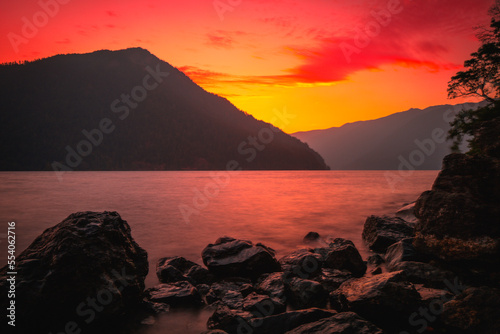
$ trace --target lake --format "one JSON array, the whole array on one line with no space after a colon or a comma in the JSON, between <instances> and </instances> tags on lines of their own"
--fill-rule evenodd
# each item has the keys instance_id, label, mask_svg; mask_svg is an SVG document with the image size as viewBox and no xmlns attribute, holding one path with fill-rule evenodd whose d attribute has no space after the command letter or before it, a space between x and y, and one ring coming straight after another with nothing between
<instances>
[{"instance_id":1,"label":"lake","mask_svg":"<svg viewBox=\"0 0 500 334\"><path fill-rule=\"evenodd\" d=\"M367 215L392 214L405 204L413 201L424 191L430 189L438 171L417 171L400 179L396 186L389 184L384 171L268 171L212 172L198 171L160 172L77 172L65 173L60 181L53 172L0 172L0 238L2 251L0 257L3 266L6 262L6 234L8 221L16 221L17 255L47 228L56 224L75 211L116 211L131 225L133 238L149 253L150 271L145 284L150 287L158 283L155 273L155 264L160 257L179 255L201 264L201 252L206 245L225 235L236 238L260 242L276 250L278 258L302 246L302 238L310 231L318 232L322 237L340 237L353 240L365 260L369 252L361 240L362 228ZM204 327L208 312L190 313L182 312L163 316L156 325L140 332L146 334L161 333L168 327L170 333L201 333Z\"/></svg>"}]
</instances>

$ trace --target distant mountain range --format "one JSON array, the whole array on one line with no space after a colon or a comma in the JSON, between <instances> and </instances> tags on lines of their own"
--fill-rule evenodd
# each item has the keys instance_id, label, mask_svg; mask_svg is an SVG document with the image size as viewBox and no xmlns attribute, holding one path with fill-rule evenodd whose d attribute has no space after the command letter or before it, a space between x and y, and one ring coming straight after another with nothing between
<instances>
[{"instance_id":1,"label":"distant mountain range","mask_svg":"<svg viewBox=\"0 0 500 334\"><path fill-rule=\"evenodd\" d=\"M180 71L143 49L135 48L118 51L99 51L88 54L60 55L32 62L0 65L0 100L2 104L0 115L0 170L213 170L217 169L276 170L319 170L328 168L321 156L299 140L270 125L242 112L225 99L205 91Z\"/></svg>"},{"instance_id":2,"label":"distant mountain range","mask_svg":"<svg viewBox=\"0 0 500 334\"><path fill-rule=\"evenodd\" d=\"M424 109L412 109L374 120L349 123L342 126L328 129L294 133L293 135L321 154L332 170L394 170L401 169L434 170L441 169L442 158L450 152L451 143L445 140L450 127L449 122L454 119L457 112L465 108L476 108L481 104L475 103L435 106Z\"/></svg>"}]
</instances>

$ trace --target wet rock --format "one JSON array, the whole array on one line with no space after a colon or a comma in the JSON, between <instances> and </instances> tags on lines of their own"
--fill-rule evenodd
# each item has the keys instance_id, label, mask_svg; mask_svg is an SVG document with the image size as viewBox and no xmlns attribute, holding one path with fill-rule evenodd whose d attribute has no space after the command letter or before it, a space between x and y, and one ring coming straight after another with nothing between
<instances>
[{"instance_id":1,"label":"wet rock","mask_svg":"<svg viewBox=\"0 0 500 334\"><path fill-rule=\"evenodd\" d=\"M408 238L400 241L390 246L387 250L385 255L385 259L387 264L387 268L390 270L400 263L406 261L415 261L417 262L422 261L425 259L423 255L416 251L413 245L413 238Z\"/></svg>"},{"instance_id":2,"label":"wet rock","mask_svg":"<svg viewBox=\"0 0 500 334\"><path fill-rule=\"evenodd\" d=\"M142 304L142 295L144 288L144 280L148 272L147 252L139 247L132 237L130 228L127 222L123 220L117 212L79 212L70 215L62 222L46 230L24 251L17 256L16 329L20 332L60 332L69 320L74 319L77 314L77 308L90 297L103 302L102 312L96 313L92 325L96 327L104 323L108 324ZM6 296L9 287L7 266L0 270L0 289L2 296ZM7 309L8 299L1 297L0 304L3 310ZM78 329L84 330L84 321ZM83 304L84 310L91 307Z\"/></svg>"},{"instance_id":3,"label":"wet rock","mask_svg":"<svg viewBox=\"0 0 500 334\"><path fill-rule=\"evenodd\" d=\"M209 244L202 252L202 258L209 271L219 277L246 277L254 279L264 273L280 271L281 268L276 258L273 250L261 244L254 245L249 241L238 240L228 237L218 238L215 244Z\"/></svg>"},{"instance_id":4,"label":"wet rock","mask_svg":"<svg viewBox=\"0 0 500 334\"><path fill-rule=\"evenodd\" d=\"M272 333L273 334L282 334L304 324L316 321L325 318L330 317L337 313L334 311L326 310L315 308L310 308L310 309L295 311L291 311L272 316L264 317L265 318L250 319L246 325L241 327L241 333L266 334Z\"/></svg>"},{"instance_id":5,"label":"wet rock","mask_svg":"<svg viewBox=\"0 0 500 334\"><path fill-rule=\"evenodd\" d=\"M415 215L415 202L414 202L404 206L396 212L395 216L403 219L408 222L413 223L417 223L418 220Z\"/></svg>"},{"instance_id":6,"label":"wet rock","mask_svg":"<svg viewBox=\"0 0 500 334\"><path fill-rule=\"evenodd\" d=\"M167 304L163 303L153 302L145 298L143 301L142 305L142 309L146 311L149 314L158 314L165 313L170 311L170 306Z\"/></svg>"},{"instance_id":7,"label":"wet rock","mask_svg":"<svg viewBox=\"0 0 500 334\"><path fill-rule=\"evenodd\" d=\"M254 316L251 312L231 309L224 305L220 305L208 320L207 323L207 327L212 330L217 329L225 331L231 334L238 333L239 328L244 328Z\"/></svg>"},{"instance_id":8,"label":"wet rock","mask_svg":"<svg viewBox=\"0 0 500 334\"><path fill-rule=\"evenodd\" d=\"M385 263L385 261L383 257L378 254L375 254L368 257L368 264L369 264L373 266L378 266L384 263Z\"/></svg>"},{"instance_id":9,"label":"wet rock","mask_svg":"<svg viewBox=\"0 0 500 334\"><path fill-rule=\"evenodd\" d=\"M369 216L365 222L362 235L371 250L381 253L385 253L388 247L401 240L406 238L410 238L414 236L414 225L398 217L389 217L385 216L381 217L377 216Z\"/></svg>"},{"instance_id":10,"label":"wet rock","mask_svg":"<svg viewBox=\"0 0 500 334\"><path fill-rule=\"evenodd\" d=\"M450 282L454 280L455 275L449 271L443 270L432 265L427 263L408 261L399 263L392 267L392 271L403 271L408 281L415 284L423 284L427 287L443 289L447 287L446 282Z\"/></svg>"},{"instance_id":11,"label":"wet rock","mask_svg":"<svg viewBox=\"0 0 500 334\"><path fill-rule=\"evenodd\" d=\"M356 278L343 283L340 287L331 297L331 299L337 299L338 303L343 306L343 310L356 312L361 316L371 321L380 327L394 330L399 328L399 326L406 326L409 315L417 309L421 304L421 297L412 284L405 281L404 273L401 271L399 272L386 273L370 277Z\"/></svg>"},{"instance_id":12,"label":"wet rock","mask_svg":"<svg viewBox=\"0 0 500 334\"><path fill-rule=\"evenodd\" d=\"M428 288L426 287L422 284L414 284L415 288L420 295L422 300L423 305L428 305L432 302L436 301L437 300L444 301L448 301L452 299L454 295L447 290L442 289Z\"/></svg>"},{"instance_id":13,"label":"wet rock","mask_svg":"<svg viewBox=\"0 0 500 334\"><path fill-rule=\"evenodd\" d=\"M258 292L265 294L271 297L279 300L283 302L286 298L285 293L285 285L283 277L283 273L277 272L279 273L264 274L258 281L255 288Z\"/></svg>"},{"instance_id":14,"label":"wet rock","mask_svg":"<svg viewBox=\"0 0 500 334\"><path fill-rule=\"evenodd\" d=\"M329 246L328 253L324 259L324 263L323 266L327 268L336 269L342 270L343 269L350 271L354 275L359 277L363 275L366 271L367 267L361 256L352 241L340 238L336 238Z\"/></svg>"},{"instance_id":15,"label":"wet rock","mask_svg":"<svg viewBox=\"0 0 500 334\"><path fill-rule=\"evenodd\" d=\"M327 293L321 284L315 281L311 280L303 279L295 277L288 282L286 282L286 288L287 294L290 298L290 303L297 308L302 309L314 307L324 307L326 303Z\"/></svg>"},{"instance_id":16,"label":"wet rock","mask_svg":"<svg viewBox=\"0 0 500 334\"><path fill-rule=\"evenodd\" d=\"M269 316L285 312L286 308L286 305L278 300L265 295L260 295L254 292L244 298L243 303L242 310L251 312L259 317Z\"/></svg>"},{"instance_id":17,"label":"wet rock","mask_svg":"<svg viewBox=\"0 0 500 334\"><path fill-rule=\"evenodd\" d=\"M192 284L187 281L182 281L178 282L160 284L146 291L147 299L154 303L164 303L174 307L181 306L188 307L201 305L203 302L197 289Z\"/></svg>"},{"instance_id":18,"label":"wet rock","mask_svg":"<svg viewBox=\"0 0 500 334\"><path fill-rule=\"evenodd\" d=\"M310 243L318 241L320 238L320 237L319 233L315 232L310 232L303 238L303 242L306 243Z\"/></svg>"},{"instance_id":19,"label":"wet rock","mask_svg":"<svg viewBox=\"0 0 500 334\"><path fill-rule=\"evenodd\" d=\"M319 282L327 292L331 292L337 289L341 284L350 279L354 277L352 273L348 271L335 269L323 268L321 274L315 280Z\"/></svg>"},{"instance_id":20,"label":"wet rock","mask_svg":"<svg viewBox=\"0 0 500 334\"><path fill-rule=\"evenodd\" d=\"M382 330L370 322L362 318L354 312L344 312L343 313L339 313L331 317L322 319L318 321L300 326L290 331L286 332L286 334L322 334L327 333L346 334L350 334L354 333L359 334L383 334Z\"/></svg>"},{"instance_id":21,"label":"wet rock","mask_svg":"<svg viewBox=\"0 0 500 334\"><path fill-rule=\"evenodd\" d=\"M181 281L188 281L195 285L200 284L209 284L214 281L214 277L210 274L208 270L193 262L181 257L166 257L159 260L156 267L156 274L161 283L169 283Z\"/></svg>"},{"instance_id":22,"label":"wet rock","mask_svg":"<svg viewBox=\"0 0 500 334\"><path fill-rule=\"evenodd\" d=\"M455 332L471 334L474 333L497 334L500 327L500 290L488 287L467 288L465 291L454 299L444 304L443 312L440 319Z\"/></svg>"},{"instance_id":23,"label":"wet rock","mask_svg":"<svg viewBox=\"0 0 500 334\"><path fill-rule=\"evenodd\" d=\"M313 249L299 249L281 258L279 261L284 271L288 273L287 277L293 276L297 276L303 278L311 278L315 276L320 273L323 263L323 258L321 254L317 254Z\"/></svg>"},{"instance_id":24,"label":"wet rock","mask_svg":"<svg viewBox=\"0 0 500 334\"><path fill-rule=\"evenodd\" d=\"M241 309L243 306L243 302L244 298L252 292L253 288L250 280L240 279L233 279L231 280L225 280L212 284L210 289L205 298L208 304L212 304L216 302L219 302L227 306L232 309Z\"/></svg>"}]
</instances>

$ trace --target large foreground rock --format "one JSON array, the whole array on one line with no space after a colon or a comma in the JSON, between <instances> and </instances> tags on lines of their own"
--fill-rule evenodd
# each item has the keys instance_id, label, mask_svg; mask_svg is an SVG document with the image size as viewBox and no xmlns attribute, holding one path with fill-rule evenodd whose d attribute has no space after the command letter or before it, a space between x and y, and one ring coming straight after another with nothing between
<instances>
[{"instance_id":1,"label":"large foreground rock","mask_svg":"<svg viewBox=\"0 0 500 334\"><path fill-rule=\"evenodd\" d=\"M421 302L421 297L412 284L405 281L403 272L393 272L391 273L386 273L371 277L366 277L349 280L341 285L338 290L331 293L331 299L332 305L340 306L342 311L352 311L369 320L383 328L398 329L398 326L403 326L407 324L408 316L417 309Z\"/></svg>"},{"instance_id":2,"label":"large foreground rock","mask_svg":"<svg viewBox=\"0 0 500 334\"><path fill-rule=\"evenodd\" d=\"M397 242L404 239L414 237L414 225L398 217L391 217L385 216L381 217L372 215L366 219L362 235L363 238L366 242L371 250L381 253L385 253L388 247Z\"/></svg>"},{"instance_id":3,"label":"large foreground rock","mask_svg":"<svg viewBox=\"0 0 500 334\"><path fill-rule=\"evenodd\" d=\"M215 244L209 244L202 252L202 258L209 271L219 277L246 277L254 279L265 273L280 271L281 268L276 258L273 250L261 244L254 245L249 241L238 240L228 237L218 238Z\"/></svg>"},{"instance_id":4,"label":"large foreground rock","mask_svg":"<svg viewBox=\"0 0 500 334\"><path fill-rule=\"evenodd\" d=\"M488 261L498 264L500 256L500 226L499 222L500 212L500 168L498 159L481 155L450 154L444 158L442 170L436 179L431 191L424 192L416 202L415 211L416 215L420 220L416 227L417 235L414 243L419 251L436 256L444 260L459 260Z\"/></svg>"},{"instance_id":5,"label":"large foreground rock","mask_svg":"<svg viewBox=\"0 0 500 334\"><path fill-rule=\"evenodd\" d=\"M139 247L132 237L130 227L117 212L80 212L72 214L62 222L46 230L25 250L17 258L16 319L16 329L21 333L64 332L66 327L83 330L88 324L98 329L100 324L108 324L126 313L141 302L144 288L144 280L148 272L147 252ZM0 270L0 289L3 296L7 295L7 267ZM2 297L1 307L5 311L7 299Z\"/></svg>"},{"instance_id":6,"label":"large foreground rock","mask_svg":"<svg viewBox=\"0 0 500 334\"><path fill-rule=\"evenodd\" d=\"M331 317L320 320L312 323L306 324L296 328L293 330L286 332L286 334L323 334L327 333L344 334L383 334L382 330L353 312L342 312L344 313L339 313Z\"/></svg>"}]
</instances>

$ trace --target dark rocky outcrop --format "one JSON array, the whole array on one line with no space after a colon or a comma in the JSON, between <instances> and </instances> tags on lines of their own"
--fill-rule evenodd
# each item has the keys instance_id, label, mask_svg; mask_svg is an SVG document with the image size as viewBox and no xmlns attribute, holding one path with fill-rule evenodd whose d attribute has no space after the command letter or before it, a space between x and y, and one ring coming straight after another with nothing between
<instances>
[{"instance_id":1,"label":"dark rocky outcrop","mask_svg":"<svg viewBox=\"0 0 500 334\"><path fill-rule=\"evenodd\" d=\"M382 274L375 276L358 278L350 280L342 284L339 289L331 293L330 297L332 305L340 308L341 311L351 311L355 312L379 326L385 329L397 329L401 326L407 325L408 316L421 304L421 297L412 284L407 282L402 271Z\"/></svg>"},{"instance_id":2,"label":"dark rocky outcrop","mask_svg":"<svg viewBox=\"0 0 500 334\"><path fill-rule=\"evenodd\" d=\"M398 217L391 217L385 216L381 217L372 215L366 219L363 230L362 236L371 250L381 253L385 253L388 247L401 240L406 238L410 238L414 236L414 225Z\"/></svg>"},{"instance_id":3,"label":"dark rocky outcrop","mask_svg":"<svg viewBox=\"0 0 500 334\"><path fill-rule=\"evenodd\" d=\"M61 332L69 322L75 330L86 328L88 323L97 332L100 325L111 323L141 304L144 287L144 280L148 272L147 252L139 247L132 237L129 225L115 212L79 212L70 215L62 222L46 230L24 251L17 257L16 328L19 332ZM0 290L3 296L7 295L7 266L0 270ZM88 303L96 303L100 311L96 312ZM6 309L6 298L2 298L2 309Z\"/></svg>"},{"instance_id":4,"label":"dark rocky outcrop","mask_svg":"<svg viewBox=\"0 0 500 334\"><path fill-rule=\"evenodd\" d=\"M218 238L215 244L209 244L202 252L202 258L209 271L213 274L219 277L246 277L254 279L265 273L280 271L281 268L276 258L273 250L261 244L254 245L249 241L238 240L228 237Z\"/></svg>"},{"instance_id":5,"label":"dark rocky outcrop","mask_svg":"<svg viewBox=\"0 0 500 334\"><path fill-rule=\"evenodd\" d=\"M392 269L394 271L403 271L407 280L412 283L419 284L423 284L427 287L437 288L441 288L441 289L446 287L446 282L451 282L454 280L455 274L449 271L439 268L428 263L417 262L411 261L407 261L396 264Z\"/></svg>"},{"instance_id":6,"label":"dark rocky outcrop","mask_svg":"<svg viewBox=\"0 0 500 334\"><path fill-rule=\"evenodd\" d=\"M476 287L467 289L454 299L444 304L443 312L440 319L456 333L473 334L473 333L492 334L497 334L500 329L500 290L488 287Z\"/></svg>"},{"instance_id":7,"label":"dark rocky outcrop","mask_svg":"<svg viewBox=\"0 0 500 334\"><path fill-rule=\"evenodd\" d=\"M489 156L479 155L452 154L445 157L442 170L435 181L432 190L424 192L416 202L415 211L420 221L416 226L417 235L414 243L419 251L435 256L447 261L459 260L490 261L498 263L500 256L500 168L498 160Z\"/></svg>"},{"instance_id":8,"label":"dark rocky outcrop","mask_svg":"<svg viewBox=\"0 0 500 334\"><path fill-rule=\"evenodd\" d=\"M353 312L342 312L331 317L297 327L293 330L286 332L286 334L323 334L327 333L346 334L383 334L382 330Z\"/></svg>"}]
</instances>

